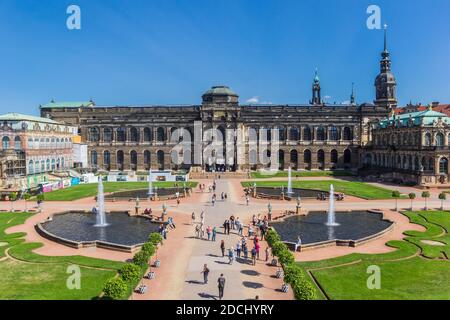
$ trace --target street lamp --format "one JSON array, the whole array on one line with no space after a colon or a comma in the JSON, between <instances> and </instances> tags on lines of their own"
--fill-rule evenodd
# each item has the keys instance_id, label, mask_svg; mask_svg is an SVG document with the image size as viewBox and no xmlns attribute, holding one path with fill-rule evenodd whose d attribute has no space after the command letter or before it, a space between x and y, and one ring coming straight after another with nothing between
<instances>
[{"instance_id":1,"label":"street lamp","mask_svg":"<svg viewBox=\"0 0 450 320\"><path fill-rule=\"evenodd\" d=\"M268 208L268 220L271 221L272 219L272 206L270 202L269 201Z\"/></svg>"},{"instance_id":2,"label":"street lamp","mask_svg":"<svg viewBox=\"0 0 450 320\"><path fill-rule=\"evenodd\" d=\"M296 214L299 214L299 211L301 207L301 199L299 195L297 198Z\"/></svg>"}]
</instances>

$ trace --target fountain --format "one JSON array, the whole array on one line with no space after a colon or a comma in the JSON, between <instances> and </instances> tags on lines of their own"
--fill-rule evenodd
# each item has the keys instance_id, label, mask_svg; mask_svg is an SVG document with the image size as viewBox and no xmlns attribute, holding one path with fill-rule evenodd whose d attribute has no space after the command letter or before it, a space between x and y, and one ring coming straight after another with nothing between
<instances>
[{"instance_id":1,"label":"fountain","mask_svg":"<svg viewBox=\"0 0 450 320\"><path fill-rule=\"evenodd\" d=\"M340 224L336 223L335 214L335 207L334 200L335 202L334 193L334 188L333 184L330 185L329 204L328 217L326 225L331 227L336 226L340 226L338 225Z\"/></svg>"},{"instance_id":2,"label":"fountain","mask_svg":"<svg viewBox=\"0 0 450 320\"><path fill-rule=\"evenodd\" d=\"M98 227L105 227L109 224L106 223L105 206L104 189L102 177L100 175L99 179L98 186L97 205L98 207L96 215L96 222L95 226Z\"/></svg>"},{"instance_id":3,"label":"fountain","mask_svg":"<svg viewBox=\"0 0 450 320\"><path fill-rule=\"evenodd\" d=\"M291 171L291 167L289 167L288 170L288 187L287 194L288 196L292 196L293 193L292 188L292 180Z\"/></svg>"},{"instance_id":4,"label":"fountain","mask_svg":"<svg viewBox=\"0 0 450 320\"><path fill-rule=\"evenodd\" d=\"M151 201L151 199L152 197L154 193L153 194L152 178L152 169L150 169L149 172L149 179L148 196Z\"/></svg>"}]
</instances>

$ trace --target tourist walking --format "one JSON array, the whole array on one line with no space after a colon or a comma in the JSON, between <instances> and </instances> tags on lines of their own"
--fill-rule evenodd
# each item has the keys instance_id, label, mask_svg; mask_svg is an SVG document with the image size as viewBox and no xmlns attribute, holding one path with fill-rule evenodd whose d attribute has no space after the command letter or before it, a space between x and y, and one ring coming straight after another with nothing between
<instances>
[{"instance_id":1,"label":"tourist walking","mask_svg":"<svg viewBox=\"0 0 450 320\"><path fill-rule=\"evenodd\" d=\"M221 240L220 249L221 247L222 257L226 256L225 255L225 244L224 240Z\"/></svg>"},{"instance_id":2,"label":"tourist walking","mask_svg":"<svg viewBox=\"0 0 450 320\"><path fill-rule=\"evenodd\" d=\"M254 233L253 228L251 224L249 224L248 229L248 237L252 237Z\"/></svg>"},{"instance_id":3,"label":"tourist walking","mask_svg":"<svg viewBox=\"0 0 450 320\"><path fill-rule=\"evenodd\" d=\"M207 284L208 282L208 278L210 270L209 269L205 263L203 269L201 273L203 274L204 282L204 284Z\"/></svg>"},{"instance_id":4,"label":"tourist walking","mask_svg":"<svg viewBox=\"0 0 450 320\"><path fill-rule=\"evenodd\" d=\"M238 241L236 245L236 253L238 258L242 257L241 256L241 245L239 241Z\"/></svg>"},{"instance_id":5,"label":"tourist walking","mask_svg":"<svg viewBox=\"0 0 450 320\"><path fill-rule=\"evenodd\" d=\"M256 257L259 261L260 259L260 243L258 242L255 243Z\"/></svg>"},{"instance_id":6,"label":"tourist walking","mask_svg":"<svg viewBox=\"0 0 450 320\"><path fill-rule=\"evenodd\" d=\"M224 291L226 279L225 279L223 274L222 273L218 279L218 283L219 297L220 301L222 299L224 295Z\"/></svg>"},{"instance_id":7,"label":"tourist walking","mask_svg":"<svg viewBox=\"0 0 450 320\"><path fill-rule=\"evenodd\" d=\"M215 226L212 230L212 241L215 242L216 240L216 238L217 230Z\"/></svg>"},{"instance_id":8,"label":"tourist walking","mask_svg":"<svg viewBox=\"0 0 450 320\"><path fill-rule=\"evenodd\" d=\"M196 238L199 238L200 236L200 226L197 224L195 228L195 232Z\"/></svg>"},{"instance_id":9,"label":"tourist walking","mask_svg":"<svg viewBox=\"0 0 450 320\"><path fill-rule=\"evenodd\" d=\"M212 230L211 226L208 226L207 229L207 236L209 242L211 240Z\"/></svg>"},{"instance_id":10,"label":"tourist walking","mask_svg":"<svg viewBox=\"0 0 450 320\"><path fill-rule=\"evenodd\" d=\"M253 247L253 249L251 251L252 263L254 267L256 264L256 258L257 252L255 247Z\"/></svg>"},{"instance_id":11,"label":"tourist walking","mask_svg":"<svg viewBox=\"0 0 450 320\"><path fill-rule=\"evenodd\" d=\"M269 257L270 253L269 246L267 246L265 250L265 262L268 262L269 261Z\"/></svg>"},{"instance_id":12,"label":"tourist walking","mask_svg":"<svg viewBox=\"0 0 450 320\"><path fill-rule=\"evenodd\" d=\"M233 264L235 258L235 254L234 249L232 246L228 251L229 263L230 265Z\"/></svg>"},{"instance_id":13,"label":"tourist walking","mask_svg":"<svg viewBox=\"0 0 450 320\"><path fill-rule=\"evenodd\" d=\"M248 259L248 249L247 244L243 244L245 245L242 245L242 249L244 256L245 259Z\"/></svg>"},{"instance_id":14,"label":"tourist walking","mask_svg":"<svg viewBox=\"0 0 450 320\"><path fill-rule=\"evenodd\" d=\"M249 198L250 197L246 196L246 205L249 206Z\"/></svg>"},{"instance_id":15,"label":"tourist walking","mask_svg":"<svg viewBox=\"0 0 450 320\"><path fill-rule=\"evenodd\" d=\"M192 224L192 226L195 222L196 216L195 217L195 212L192 212L191 216Z\"/></svg>"}]
</instances>

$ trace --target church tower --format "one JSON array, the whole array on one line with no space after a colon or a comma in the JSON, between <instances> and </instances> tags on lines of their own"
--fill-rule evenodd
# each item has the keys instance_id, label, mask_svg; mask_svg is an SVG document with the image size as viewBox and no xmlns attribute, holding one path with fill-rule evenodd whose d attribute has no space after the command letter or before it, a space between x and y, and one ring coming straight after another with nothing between
<instances>
[{"instance_id":1,"label":"church tower","mask_svg":"<svg viewBox=\"0 0 450 320\"><path fill-rule=\"evenodd\" d=\"M375 82L376 94L376 100L374 101L375 105L386 108L388 110L397 108L396 87L396 81L394 76L391 72L391 65L390 54L387 48L387 24L384 27L384 50L381 54L382 58L380 62L380 74L376 78Z\"/></svg>"},{"instance_id":2,"label":"church tower","mask_svg":"<svg viewBox=\"0 0 450 320\"><path fill-rule=\"evenodd\" d=\"M316 68L315 75L312 87L312 99L310 102L311 104L316 105L322 104L321 95L320 79L319 78L317 69Z\"/></svg>"}]
</instances>

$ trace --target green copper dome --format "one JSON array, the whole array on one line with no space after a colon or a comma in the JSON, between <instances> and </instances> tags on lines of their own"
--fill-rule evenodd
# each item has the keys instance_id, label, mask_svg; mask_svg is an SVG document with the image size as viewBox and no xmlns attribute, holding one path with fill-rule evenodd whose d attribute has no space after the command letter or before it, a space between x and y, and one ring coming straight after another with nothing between
<instances>
[{"instance_id":1,"label":"green copper dome","mask_svg":"<svg viewBox=\"0 0 450 320\"><path fill-rule=\"evenodd\" d=\"M213 87L204 93L204 96L208 95L209 96L233 96L238 97L238 95L227 86L213 86Z\"/></svg>"}]
</instances>

